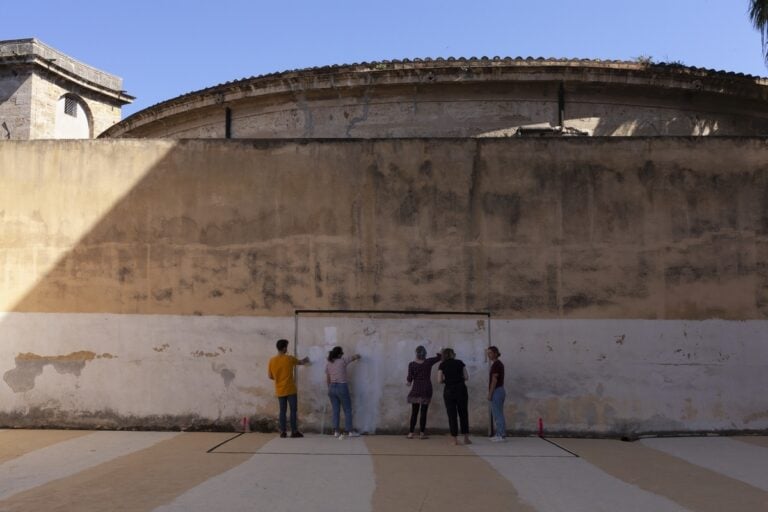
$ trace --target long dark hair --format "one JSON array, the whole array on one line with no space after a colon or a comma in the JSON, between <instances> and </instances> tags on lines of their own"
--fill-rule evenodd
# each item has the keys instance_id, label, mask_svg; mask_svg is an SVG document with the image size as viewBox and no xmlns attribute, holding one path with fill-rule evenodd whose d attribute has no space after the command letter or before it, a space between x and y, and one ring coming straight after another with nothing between
<instances>
[{"instance_id":1,"label":"long dark hair","mask_svg":"<svg viewBox=\"0 0 768 512\"><path fill-rule=\"evenodd\" d=\"M327 361L332 362L337 359L338 359L343 356L343 349L339 346L335 346L330 352L329 350Z\"/></svg>"}]
</instances>

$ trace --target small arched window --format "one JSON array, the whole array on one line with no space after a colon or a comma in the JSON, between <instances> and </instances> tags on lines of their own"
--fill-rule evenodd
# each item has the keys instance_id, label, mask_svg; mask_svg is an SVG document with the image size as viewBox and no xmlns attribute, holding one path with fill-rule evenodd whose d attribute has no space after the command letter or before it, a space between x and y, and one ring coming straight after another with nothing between
<instances>
[{"instance_id":1,"label":"small arched window","mask_svg":"<svg viewBox=\"0 0 768 512\"><path fill-rule=\"evenodd\" d=\"M58 101L56 111L55 132L54 136L58 139L86 139L92 137L91 114L85 102L77 96L72 94L64 94Z\"/></svg>"}]
</instances>

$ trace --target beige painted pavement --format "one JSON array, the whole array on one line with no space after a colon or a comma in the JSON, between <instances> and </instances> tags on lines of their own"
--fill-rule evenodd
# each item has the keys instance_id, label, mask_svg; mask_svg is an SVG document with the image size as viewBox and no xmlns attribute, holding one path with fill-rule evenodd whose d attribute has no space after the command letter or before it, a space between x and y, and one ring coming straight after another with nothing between
<instances>
[{"instance_id":1,"label":"beige painted pavement","mask_svg":"<svg viewBox=\"0 0 768 512\"><path fill-rule=\"evenodd\" d=\"M366 436L344 440L310 433L303 439L281 439L273 434L54 431L0 430L0 512L13 511L296 511L455 511L478 510L531 511L768 511L768 437L651 438L631 443L612 440L516 438L495 444L482 437L473 437L473 445L451 447L444 436L410 440L397 436Z\"/></svg>"}]
</instances>

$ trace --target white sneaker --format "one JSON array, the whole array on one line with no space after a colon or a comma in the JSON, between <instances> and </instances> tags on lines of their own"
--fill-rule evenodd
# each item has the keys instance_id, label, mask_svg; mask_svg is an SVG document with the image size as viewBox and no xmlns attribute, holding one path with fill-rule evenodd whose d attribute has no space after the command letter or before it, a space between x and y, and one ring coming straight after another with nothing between
<instances>
[{"instance_id":1,"label":"white sneaker","mask_svg":"<svg viewBox=\"0 0 768 512\"><path fill-rule=\"evenodd\" d=\"M334 431L333 436L337 438L343 436L342 432L338 431Z\"/></svg>"},{"instance_id":2,"label":"white sneaker","mask_svg":"<svg viewBox=\"0 0 768 512\"><path fill-rule=\"evenodd\" d=\"M503 437L499 436L494 436L490 438L491 443L492 442L504 442L507 440Z\"/></svg>"},{"instance_id":3,"label":"white sneaker","mask_svg":"<svg viewBox=\"0 0 768 512\"><path fill-rule=\"evenodd\" d=\"M360 437L360 433L356 431L351 431L347 434L348 436L349 437Z\"/></svg>"}]
</instances>

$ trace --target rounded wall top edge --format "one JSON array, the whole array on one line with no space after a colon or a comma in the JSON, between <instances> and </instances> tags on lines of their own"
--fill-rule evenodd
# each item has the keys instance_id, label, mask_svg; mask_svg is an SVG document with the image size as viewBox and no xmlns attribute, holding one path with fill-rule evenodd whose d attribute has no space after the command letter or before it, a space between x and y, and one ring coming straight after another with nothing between
<instances>
[{"instance_id":1,"label":"rounded wall top edge","mask_svg":"<svg viewBox=\"0 0 768 512\"><path fill-rule=\"evenodd\" d=\"M425 90L433 86L470 84L474 86L504 83L546 83L571 85L630 86L661 91L681 91L704 92L764 101L768 100L768 79L738 73L719 71L673 64L632 61L610 61L583 59L508 58L472 58L410 59L318 67L267 74L227 82L172 98L137 112L105 131L103 137L122 137L141 127L178 115L213 107L223 107L235 102L251 98L274 97L285 94L302 96L308 93L325 91L385 89L390 87L417 86Z\"/></svg>"}]
</instances>

